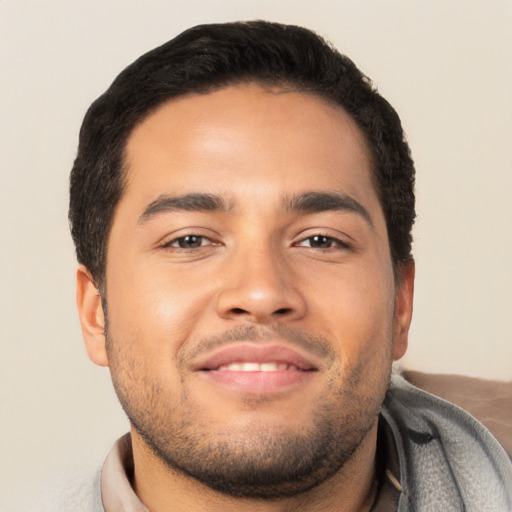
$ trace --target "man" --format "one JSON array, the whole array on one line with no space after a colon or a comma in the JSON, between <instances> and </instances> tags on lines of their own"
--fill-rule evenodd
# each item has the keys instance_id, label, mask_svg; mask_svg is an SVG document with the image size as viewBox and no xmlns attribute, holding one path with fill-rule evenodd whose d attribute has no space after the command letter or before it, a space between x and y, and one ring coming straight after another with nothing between
<instances>
[{"instance_id":1,"label":"man","mask_svg":"<svg viewBox=\"0 0 512 512\"><path fill-rule=\"evenodd\" d=\"M70 222L80 264L77 274L78 310L90 360L110 369L115 390L131 424L131 433L118 441L107 458L100 479L82 502L84 509L114 511L256 510L261 511L503 511L512 509L512 467L503 449L486 429L465 412L414 387L390 372L392 363L405 353L412 312L414 271L410 235L414 219L414 168L397 114L353 63L311 32L298 27L256 22L194 27L127 67L88 111L81 130L79 150L71 176Z\"/></svg>"}]
</instances>

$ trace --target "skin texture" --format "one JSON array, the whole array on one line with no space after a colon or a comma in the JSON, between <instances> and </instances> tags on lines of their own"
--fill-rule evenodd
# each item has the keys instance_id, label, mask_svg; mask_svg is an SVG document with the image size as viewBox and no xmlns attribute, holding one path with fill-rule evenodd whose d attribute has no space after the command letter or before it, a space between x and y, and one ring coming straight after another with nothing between
<instances>
[{"instance_id":1,"label":"skin texture","mask_svg":"<svg viewBox=\"0 0 512 512\"><path fill-rule=\"evenodd\" d=\"M101 298L85 267L77 272L79 311L88 353L95 363L110 367L115 389L131 421L135 463L135 490L152 512L171 510L367 510L372 503L377 416L389 382L391 363L405 353L412 308L414 266L405 267L395 283L384 217L371 178L371 166L364 137L350 117L340 108L303 92L268 90L256 85L240 85L203 95L187 95L163 105L132 132L126 148L127 186L115 214L108 246L105 299L108 303L108 337ZM275 346L289 348L309 363L308 371L284 385L272 385L272 377L220 381L204 370L205 361L223 348ZM323 207L290 208L294 198L313 193L342 195L347 207ZM205 193L218 198L207 209L169 207L163 197Z\"/></svg>"}]
</instances>

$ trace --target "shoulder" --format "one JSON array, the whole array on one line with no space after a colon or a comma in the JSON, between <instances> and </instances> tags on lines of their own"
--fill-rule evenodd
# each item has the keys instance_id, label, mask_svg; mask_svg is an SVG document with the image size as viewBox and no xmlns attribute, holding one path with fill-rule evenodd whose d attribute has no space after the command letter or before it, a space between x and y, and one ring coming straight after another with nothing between
<instances>
[{"instance_id":1,"label":"shoulder","mask_svg":"<svg viewBox=\"0 0 512 512\"><path fill-rule=\"evenodd\" d=\"M393 375L390 387L383 409L383 415L392 429L398 450L403 499L409 502L411 509L422 511L421 504L428 505L428 510L458 511L499 512L512 509L512 463L503 448L485 427L466 411L442 399L413 386L399 375Z\"/></svg>"}]
</instances>

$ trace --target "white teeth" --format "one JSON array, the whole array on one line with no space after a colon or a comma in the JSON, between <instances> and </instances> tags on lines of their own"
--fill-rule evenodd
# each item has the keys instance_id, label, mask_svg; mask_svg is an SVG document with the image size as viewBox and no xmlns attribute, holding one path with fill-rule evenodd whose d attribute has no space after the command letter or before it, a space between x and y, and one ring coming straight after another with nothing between
<instances>
[{"instance_id":1,"label":"white teeth","mask_svg":"<svg viewBox=\"0 0 512 512\"><path fill-rule=\"evenodd\" d=\"M216 370L223 371L232 371L255 372L261 371L262 372L272 372L280 370L289 370L294 371L298 370L298 367L294 365L289 365L285 363L281 363L269 362L264 363L250 362L245 362L243 363L233 363L225 365L219 366Z\"/></svg>"},{"instance_id":2,"label":"white teeth","mask_svg":"<svg viewBox=\"0 0 512 512\"><path fill-rule=\"evenodd\" d=\"M243 362L241 371L248 372L256 372L260 370L260 365L257 363L244 363Z\"/></svg>"}]
</instances>

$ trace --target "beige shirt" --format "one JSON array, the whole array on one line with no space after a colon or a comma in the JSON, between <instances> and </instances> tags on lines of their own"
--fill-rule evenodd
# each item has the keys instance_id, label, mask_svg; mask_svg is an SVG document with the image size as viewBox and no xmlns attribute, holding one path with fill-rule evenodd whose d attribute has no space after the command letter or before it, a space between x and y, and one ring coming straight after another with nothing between
<instances>
[{"instance_id":1,"label":"beige shirt","mask_svg":"<svg viewBox=\"0 0 512 512\"><path fill-rule=\"evenodd\" d=\"M132 486L134 466L131 439L130 433L123 436L114 444L105 461L102 469L101 478L101 495L104 508L106 512L149 512L135 493Z\"/></svg>"}]
</instances>

